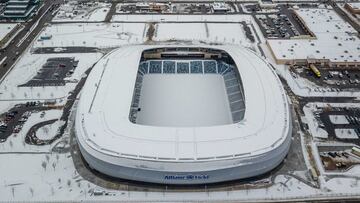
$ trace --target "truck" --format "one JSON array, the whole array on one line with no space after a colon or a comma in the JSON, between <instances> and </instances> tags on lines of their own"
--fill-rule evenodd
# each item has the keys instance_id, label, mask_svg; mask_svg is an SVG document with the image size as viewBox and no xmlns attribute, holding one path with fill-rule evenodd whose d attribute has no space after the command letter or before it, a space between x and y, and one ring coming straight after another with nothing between
<instances>
[{"instance_id":1,"label":"truck","mask_svg":"<svg viewBox=\"0 0 360 203\"><path fill-rule=\"evenodd\" d=\"M360 149L357 147L352 147L352 151L351 149L352 154L356 155L356 156L360 157Z\"/></svg>"},{"instance_id":2,"label":"truck","mask_svg":"<svg viewBox=\"0 0 360 203\"><path fill-rule=\"evenodd\" d=\"M321 76L321 74L319 70L317 69L319 68L315 68L317 67L313 64L309 64L311 65L309 66L311 71L315 74L316 77L320 78Z\"/></svg>"}]
</instances>

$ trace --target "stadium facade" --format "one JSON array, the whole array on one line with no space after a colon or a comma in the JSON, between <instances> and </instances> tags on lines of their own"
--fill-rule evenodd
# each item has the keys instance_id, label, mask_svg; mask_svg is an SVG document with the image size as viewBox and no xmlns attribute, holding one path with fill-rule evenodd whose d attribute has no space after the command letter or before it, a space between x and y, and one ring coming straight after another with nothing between
<instances>
[{"instance_id":1,"label":"stadium facade","mask_svg":"<svg viewBox=\"0 0 360 203\"><path fill-rule=\"evenodd\" d=\"M83 89L76 112L75 131L82 155L91 168L113 177L138 181L165 184L205 184L253 177L267 172L279 165L287 154L290 146L292 127L288 100L279 78L269 64L250 50L237 46L128 46L116 50L103 57L92 70Z\"/></svg>"}]
</instances>

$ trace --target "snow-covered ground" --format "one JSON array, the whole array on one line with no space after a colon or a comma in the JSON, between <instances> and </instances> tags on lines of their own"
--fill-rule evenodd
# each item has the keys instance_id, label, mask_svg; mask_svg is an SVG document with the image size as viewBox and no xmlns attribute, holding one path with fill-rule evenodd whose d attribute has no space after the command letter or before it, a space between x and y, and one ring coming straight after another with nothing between
<instances>
[{"instance_id":1,"label":"snow-covered ground","mask_svg":"<svg viewBox=\"0 0 360 203\"><path fill-rule=\"evenodd\" d=\"M104 21L106 16L110 9L111 4L109 3L98 2L81 4L76 1L71 1L69 2L61 5L61 6L55 17L54 17L52 21L55 22L76 22L74 21L80 22L78 21L85 22L95 22Z\"/></svg>"},{"instance_id":2,"label":"snow-covered ground","mask_svg":"<svg viewBox=\"0 0 360 203\"><path fill-rule=\"evenodd\" d=\"M0 41L9 33L14 29L17 24L15 23L0 23Z\"/></svg>"},{"instance_id":3,"label":"snow-covered ground","mask_svg":"<svg viewBox=\"0 0 360 203\"><path fill-rule=\"evenodd\" d=\"M146 202L155 201L172 202L181 200L182 201L242 201L281 200L297 198L302 199L328 196L334 198L340 198L342 194L350 197L359 191L359 183L356 179L340 178L323 181L324 186L329 190L321 190L312 188L298 180L289 176L278 176L275 180L275 184L267 188L251 189L211 192L207 191L199 192L166 192L165 190L160 192L148 192L121 190L117 191L104 189L94 185L85 180L79 175L75 169L71 158L68 153L60 154L42 154L0 154L0 162L5 164L0 164L0 171L2 171L2 176L7 178L0 181L1 200L10 201L86 201L94 200L99 201L115 200L119 202L126 201L139 201ZM105 195L94 196L93 191L103 191L109 194Z\"/></svg>"},{"instance_id":4,"label":"snow-covered ground","mask_svg":"<svg viewBox=\"0 0 360 203\"><path fill-rule=\"evenodd\" d=\"M272 186L255 189L236 189L224 191L212 192L205 190L201 192L171 192L167 191L151 192L104 189L85 180L77 173L69 152L60 153L52 152L51 148L55 146L57 141L50 146L37 146L25 144L24 139L26 132L36 123L47 120L60 118L62 110L51 110L46 112L44 117L40 118L41 112L32 113L20 132L16 135L11 135L7 141L0 144L0 164L1 175L0 182L0 201L80 201L93 200L101 202L106 200L127 201L141 201L145 202L154 201L172 202L177 201L251 201L272 200L319 198L329 197L333 199L345 197L359 197L360 185L360 180L352 178L328 178L320 177L321 189L316 189L295 178L285 175L280 175L276 177ZM208 43L214 42L250 46L243 32L242 25L236 22L244 21L251 24L253 20L250 15L188 15L184 16L168 15L115 15L113 21L127 21L132 23L113 23L109 24L95 23L54 24L45 28L44 33L52 34L52 40L36 41L33 47L56 47L77 46L98 47L102 48L141 43L145 42L148 25L143 23L133 23L139 21L169 22L157 24L154 37L154 41L162 41L171 39L182 40L202 41ZM103 55L99 53L83 54L57 54L39 55L26 52L13 69L0 84L0 112L4 112L17 103L24 102L28 99L48 99L65 97L75 86L74 82L62 87L16 87L29 80L34 76L48 58L55 57L75 57L79 62L74 74L68 79L80 79L85 71ZM276 66L276 70L283 75L296 94L310 96L360 96L360 92L333 92L322 89L302 78L294 79L284 66ZM327 132L318 127L313 111L328 104L312 103L304 107L305 116L303 120L308 122L311 133L318 137L327 137ZM104 18L103 9L99 8L87 17L89 21L96 21ZM53 124L47 135L38 135L42 138L49 138L62 121ZM360 174L360 167L354 167L347 172L348 175ZM330 104L334 106L360 107L358 104ZM207 23L186 23L172 24L181 21L185 22L194 21L207 21ZM93 191L103 191L109 194L95 196ZM331 50L334 42L329 39L331 41L329 47L319 47ZM61 139L69 139L67 131ZM359 41L349 41L355 46ZM258 32L260 38L264 41L261 32ZM341 122L343 118L338 118L335 122ZM232 23L211 23L211 21ZM44 128L40 128L37 133L41 133ZM311 51L305 48L304 54ZM254 28L258 30L258 26L254 24ZM344 39L342 31L339 35ZM347 41L343 48L348 46ZM336 33L336 29L330 31ZM307 39L303 43L309 43ZM268 50L264 49L267 54Z\"/></svg>"},{"instance_id":5,"label":"snow-covered ground","mask_svg":"<svg viewBox=\"0 0 360 203\"><path fill-rule=\"evenodd\" d=\"M146 35L149 27L150 26L144 23L125 23L97 24L76 23L72 24L55 24L46 28L43 32L53 37L49 40L44 40L35 42L33 47L61 47L76 46L97 47L102 48L119 46L127 44L139 44L145 42L147 38ZM154 41L181 40L188 40L196 42L228 44L237 44L248 47L252 47L252 43L246 38L243 27L240 23L230 23L226 24L214 23L159 23L155 27ZM190 29L194 32L189 32Z\"/></svg>"},{"instance_id":6,"label":"snow-covered ground","mask_svg":"<svg viewBox=\"0 0 360 203\"><path fill-rule=\"evenodd\" d=\"M12 70L0 84L0 101L4 101L15 100L19 101L24 100L35 100L50 99L61 98L67 96L68 92L72 90L76 85L76 83L66 83L65 87L59 86L31 87L19 87L17 86L25 83L33 78L42 67L46 63L47 59L55 57L75 57L75 60L79 61L78 65L75 70L71 77L67 79L73 80L72 79L80 80L84 72L94 64L97 60L101 58L102 54L98 53L88 53L66 54L31 54L30 52L26 52L21 58Z\"/></svg>"},{"instance_id":7,"label":"snow-covered ground","mask_svg":"<svg viewBox=\"0 0 360 203\"><path fill-rule=\"evenodd\" d=\"M248 22L251 21L252 16L246 15L169 15L163 14L165 15L115 15L113 16L111 21L114 22L124 22L122 21L131 22L195 22L229 22L240 22L244 21Z\"/></svg>"},{"instance_id":8,"label":"snow-covered ground","mask_svg":"<svg viewBox=\"0 0 360 203\"><path fill-rule=\"evenodd\" d=\"M36 137L42 140L49 140L53 138L57 133L59 129L59 127L64 123L59 120L51 124L46 125L40 128L36 131Z\"/></svg>"},{"instance_id":9,"label":"snow-covered ground","mask_svg":"<svg viewBox=\"0 0 360 203\"><path fill-rule=\"evenodd\" d=\"M207 37L206 29L205 24L201 23L177 24L179 23L161 23L156 26L156 30L154 38L154 40L158 41L162 40L162 41L179 39L182 40L189 40L189 41L193 40L206 39ZM189 32L189 30L191 30L194 32Z\"/></svg>"},{"instance_id":10,"label":"snow-covered ground","mask_svg":"<svg viewBox=\"0 0 360 203\"><path fill-rule=\"evenodd\" d=\"M360 91L359 91L352 89L345 89L340 91L333 88L327 87L323 87L319 86L305 78L301 77L300 77L296 74L292 74L290 71L288 66L282 65L274 65L275 68L276 66L277 73L283 77L287 82L288 85L295 94L300 96L307 97L360 97ZM271 60L270 56L267 60ZM275 64L274 62L271 64Z\"/></svg>"},{"instance_id":11,"label":"snow-covered ground","mask_svg":"<svg viewBox=\"0 0 360 203\"><path fill-rule=\"evenodd\" d=\"M109 24L101 23L73 23L69 24L54 24L45 28L42 32L53 36L50 40L35 41L34 47L68 47L75 46L96 47L100 48L115 47L127 44L136 44L143 43L146 39L146 33L145 31L146 27L144 23L113 23Z\"/></svg>"},{"instance_id":12,"label":"snow-covered ground","mask_svg":"<svg viewBox=\"0 0 360 203\"><path fill-rule=\"evenodd\" d=\"M309 8L305 9L294 10L302 18L310 29L315 35L317 39L301 39L279 40L267 40L274 53L276 58L281 60L302 59L312 58L317 59L329 59L334 62L347 61L349 62L360 61L359 49L360 45L360 40L356 35L356 31L350 24L345 21L333 10L328 8L316 9Z\"/></svg>"},{"instance_id":13,"label":"snow-covered ground","mask_svg":"<svg viewBox=\"0 0 360 203\"><path fill-rule=\"evenodd\" d=\"M0 200L11 201L15 200L28 201L34 200L43 201L69 200L79 198L79 196L86 196L87 191L91 185L90 183L83 182L80 176L76 173L71 157L67 154L40 153L34 154L19 154L13 153L9 154L0 154L0 161L7 164L0 164L0 171L4 174L1 176L7 178L0 181L0 190L2 195Z\"/></svg>"},{"instance_id":14,"label":"snow-covered ground","mask_svg":"<svg viewBox=\"0 0 360 203\"><path fill-rule=\"evenodd\" d=\"M21 153L28 152L50 152L51 148L51 146L50 145L38 146L33 145L29 145L25 143L25 137L29 129L36 124L40 122L41 122L54 119L58 119L61 117L62 111L63 110L47 110L44 116L45 117L41 117L41 112L37 112L31 113L28 119L24 124L22 128L19 133L14 133L8 138L6 142L2 143L0 143L0 157L2 157L1 152Z\"/></svg>"},{"instance_id":15,"label":"snow-covered ground","mask_svg":"<svg viewBox=\"0 0 360 203\"><path fill-rule=\"evenodd\" d=\"M346 139L357 139L359 138L356 133L354 129L335 129L335 134L337 138Z\"/></svg>"},{"instance_id":16,"label":"snow-covered ground","mask_svg":"<svg viewBox=\"0 0 360 203\"><path fill-rule=\"evenodd\" d=\"M327 131L322 128L320 128L318 120L316 119L314 114L319 111L319 105L314 103L308 103L308 104L304 106L303 110L305 115L305 118L309 127L309 129L313 137L320 138L327 138L328 136L328 135Z\"/></svg>"},{"instance_id":17,"label":"snow-covered ground","mask_svg":"<svg viewBox=\"0 0 360 203\"><path fill-rule=\"evenodd\" d=\"M356 108L360 108L360 104L358 103L309 103L305 105L303 109L305 116L304 122L308 124L310 132L311 133L313 137L320 138L325 138L329 137L327 131L322 128L319 127L319 123L317 119L315 118L318 113L324 108L329 107L341 107ZM335 132L336 132L336 136L340 138L357 138L356 132L351 129L336 129ZM330 117L332 123L337 124L346 124L346 122L348 122L344 116L338 116L338 120L337 118L336 121L334 116Z\"/></svg>"},{"instance_id":18,"label":"snow-covered ground","mask_svg":"<svg viewBox=\"0 0 360 203\"><path fill-rule=\"evenodd\" d=\"M250 47L251 43L246 37L244 32L243 25L236 23L229 23L225 24L217 23L161 23L156 25L155 37L152 39L156 41L177 40L181 40L198 41L210 43L231 44L238 44L243 46ZM189 32L190 29L193 32Z\"/></svg>"}]
</instances>

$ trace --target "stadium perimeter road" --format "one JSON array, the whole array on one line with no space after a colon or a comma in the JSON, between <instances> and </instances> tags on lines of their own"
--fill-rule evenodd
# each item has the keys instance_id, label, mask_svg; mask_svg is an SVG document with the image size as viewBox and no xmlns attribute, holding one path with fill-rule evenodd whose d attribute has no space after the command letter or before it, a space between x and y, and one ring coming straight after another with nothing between
<instances>
[{"instance_id":1,"label":"stadium perimeter road","mask_svg":"<svg viewBox=\"0 0 360 203\"><path fill-rule=\"evenodd\" d=\"M24 24L25 26L23 30L18 33L16 37L2 50L0 57L0 61L7 57L3 62L0 67L0 78L3 78L4 76L11 68L16 62L18 57L25 51L34 39L40 32L46 23L50 22L52 18L52 12L57 9L57 8L62 1L60 0L45 0L43 5L35 16L30 20ZM34 26L34 29L30 30L33 26Z\"/></svg>"}]
</instances>

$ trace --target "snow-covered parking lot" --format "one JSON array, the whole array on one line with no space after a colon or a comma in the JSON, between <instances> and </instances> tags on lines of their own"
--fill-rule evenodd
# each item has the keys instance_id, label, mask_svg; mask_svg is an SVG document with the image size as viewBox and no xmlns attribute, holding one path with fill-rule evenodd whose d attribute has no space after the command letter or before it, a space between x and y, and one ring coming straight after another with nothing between
<instances>
[{"instance_id":1,"label":"snow-covered parking lot","mask_svg":"<svg viewBox=\"0 0 360 203\"><path fill-rule=\"evenodd\" d=\"M67 79L70 80L80 80L84 72L94 64L103 54L97 53L89 53L67 54L31 54L30 52L26 52L20 59L13 69L0 84L0 101L7 100L5 101L14 100L30 100L32 99L37 100L50 99L61 98L67 96L69 91L70 91L75 87L76 83L67 83L62 87L55 86L33 87L19 87L19 85L23 84L32 79L46 62L48 58L61 57L75 57L75 60L79 60L79 64L75 69L73 74Z\"/></svg>"},{"instance_id":2,"label":"snow-covered parking lot","mask_svg":"<svg viewBox=\"0 0 360 203\"><path fill-rule=\"evenodd\" d=\"M102 48L118 46L128 44L139 43L143 43L146 35L145 31L146 27L144 23L114 23L110 24L100 23L73 23L69 24L54 24L45 28L43 32L53 37L49 40L43 40L34 42L34 47L63 47L76 46L95 47Z\"/></svg>"}]
</instances>

